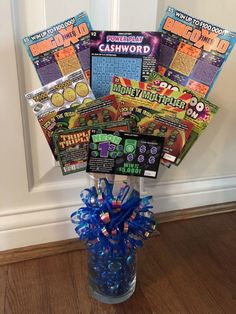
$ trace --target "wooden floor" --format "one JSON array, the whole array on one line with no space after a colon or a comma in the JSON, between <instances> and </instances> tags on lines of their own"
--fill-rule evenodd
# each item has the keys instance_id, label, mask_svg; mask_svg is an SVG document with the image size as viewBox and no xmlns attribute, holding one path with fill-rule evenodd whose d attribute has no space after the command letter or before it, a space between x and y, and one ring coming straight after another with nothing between
<instances>
[{"instance_id":1,"label":"wooden floor","mask_svg":"<svg viewBox=\"0 0 236 314\"><path fill-rule=\"evenodd\" d=\"M223 313L230 314L236 313L236 213L230 213L162 224L159 229L162 234L158 237L147 240L144 247L139 251L138 262L138 280L135 294L125 303L117 305L102 305L89 297L86 278L87 268L85 251L79 251L17 263L0 267L0 313L41 314L53 313L57 314L90 313L193 313L200 314Z\"/></svg>"}]
</instances>

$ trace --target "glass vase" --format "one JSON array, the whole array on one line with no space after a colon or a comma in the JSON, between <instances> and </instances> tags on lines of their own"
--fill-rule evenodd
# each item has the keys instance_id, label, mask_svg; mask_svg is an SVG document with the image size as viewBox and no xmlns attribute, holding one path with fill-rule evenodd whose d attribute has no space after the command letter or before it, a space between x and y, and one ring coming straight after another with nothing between
<instances>
[{"instance_id":1,"label":"glass vase","mask_svg":"<svg viewBox=\"0 0 236 314\"><path fill-rule=\"evenodd\" d=\"M99 301L103 303L111 304L115 304L123 302L127 300L134 293L136 284L136 252L132 251L123 255L117 256L118 255L113 256L105 254L96 254L89 251L88 264L88 276L90 292L93 297Z\"/></svg>"},{"instance_id":2,"label":"glass vase","mask_svg":"<svg viewBox=\"0 0 236 314\"><path fill-rule=\"evenodd\" d=\"M115 304L123 302L130 298L135 291L136 281L136 250L125 250L122 253L101 251L103 252L88 252L88 277L90 293L94 298L103 303L111 304ZM130 187L129 193L126 196L125 202L131 197L133 190L136 190L140 195L140 178L134 177L121 176L106 174L93 174L90 178L90 186L98 187L99 179L106 178L109 182L113 183L113 188L112 192L115 198L116 197L125 181Z\"/></svg>"}]
</instances>

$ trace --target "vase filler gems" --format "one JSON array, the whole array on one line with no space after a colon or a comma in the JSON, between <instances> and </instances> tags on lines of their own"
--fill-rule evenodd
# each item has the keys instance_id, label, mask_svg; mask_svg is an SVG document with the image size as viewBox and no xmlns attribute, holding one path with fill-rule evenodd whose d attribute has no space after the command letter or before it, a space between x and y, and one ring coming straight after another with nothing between
<instances>
[{"instance_id":1,"label":"vase filler gems","mask_svg":"<svg viewBox=\"0 0 236 314\"><path fill-rule=\"evenodd\" d=\"M90 261L91 268L96 274L94 283L102 294L116 297L125 293L127 284L134 279L134 258L132 254L155 229L156 225L150 202L151 196L141 197L138 188L133 185L134 177L157 178L159 164L167 168L179 166L197 140L212 121L219 107L207 99L208 95L235 43L236 34L168 6L158 31L149 32L109 31L93 30L87 14L83 12L73 17L24 38L23 43L39 77L42 87L26 94L26 98L40 125L54 157L60 164L63 176L86 170L96 178L94 186L85 189L80 195L84 205L71 214L71 218L80 240L84 241L90 253L97 257ZM125 262L113 260L121 257L126 256ZM117 185L117 180L122 180L123 184ZM106 261L99 260L106 255Z\"/></svg>"}]
</instances>

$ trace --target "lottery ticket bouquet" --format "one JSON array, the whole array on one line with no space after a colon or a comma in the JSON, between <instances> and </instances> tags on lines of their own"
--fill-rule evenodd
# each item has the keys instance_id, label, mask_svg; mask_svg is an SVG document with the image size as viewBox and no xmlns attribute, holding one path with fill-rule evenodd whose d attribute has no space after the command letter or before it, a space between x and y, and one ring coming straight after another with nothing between
<instances>
[{"instance_id":1,"label":"lottery ticket bouquet","mask_svg":"<svg viewBox=\"0 0 236 314\"><path fill-rule=\"evenodd\" d=\"M43 87L25 95L40 125L56 160L60 162L62 173L66 175L84 170L91 176L91 185L80 193L84 205L73 213L71 218L80 240L84 241L89 252L88 265L89 286L92 296L101 302L111 304L123 302L134 293L136 282L136 249L141 247L144 241L155 229L156 225L150 202L151 196L140 196L140 177L156 179L160 162L167 167L178 166L187 153L217 112L218 107L205 99L209 93L235 43L236 34L192 17L169 6L158 32L133 32L129 33L115 32L93 31L87 15L84 11L72 18L23 39L24 44L37 72ZM104 66L110 70L101 78ZM91 90L88 80L90 76L92 86Z\"/></svg>"}]
</instances>

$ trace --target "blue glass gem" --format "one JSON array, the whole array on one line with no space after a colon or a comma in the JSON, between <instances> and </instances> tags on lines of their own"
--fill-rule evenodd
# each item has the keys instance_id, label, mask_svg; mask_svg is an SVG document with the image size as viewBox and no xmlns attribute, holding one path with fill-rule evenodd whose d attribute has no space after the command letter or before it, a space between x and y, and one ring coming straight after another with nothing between
<instances>
[{"instance_id":1,"label":"blue glass gem","mask_svg":"<svg viewBox=\"0 0 236 314\"><path fill-rule=\"evenodd\" d=\"M133 255L129 255L127 258L126 262L128 266L132 266L134 264L135 260L134 256Z\"/></svg>"},{"instance_id":2,"label":"blue glass gem","mask_svg":"<svg viewBox=\"0 0 236 314\"><path fill-rule=\"evenodd\" d=\"M117 261L112 261L114 262L110 262L108 265L108 269L112 272L117 272L121 270L122 268L122 267L121 263Z\"/></svg>"},{"instance_id":3,"label":"blue glass gem","mask_svg":"<svg viewBox=\"0 0 236 314\"><path fill-rule=\"evenodd\" d=\"M105 252L103 251L101 251L98 253L100 257L103 257L105 254Z\"/></svg>"},{"instance_id":4,"label":"blue glass gem","mask_svg":"<svg viewBox=\"0 0 236 314\"><path fill-rule=\"evenodd\" d=\"M105 271L101 273L101 278L106 278L107 276L107 272Z\"/></svg>"},{"instance_id":5,"label":"blue glass gem","mask_svg":"<svg viewBox=\"0 0 236 314\"><path fill-rule=\"evenodd\" d=\"M117 284L110 286L109 289L111 292L116 292L114 291L118 290L119 286L118 282Z\"/></svg>"}]
</instances>

